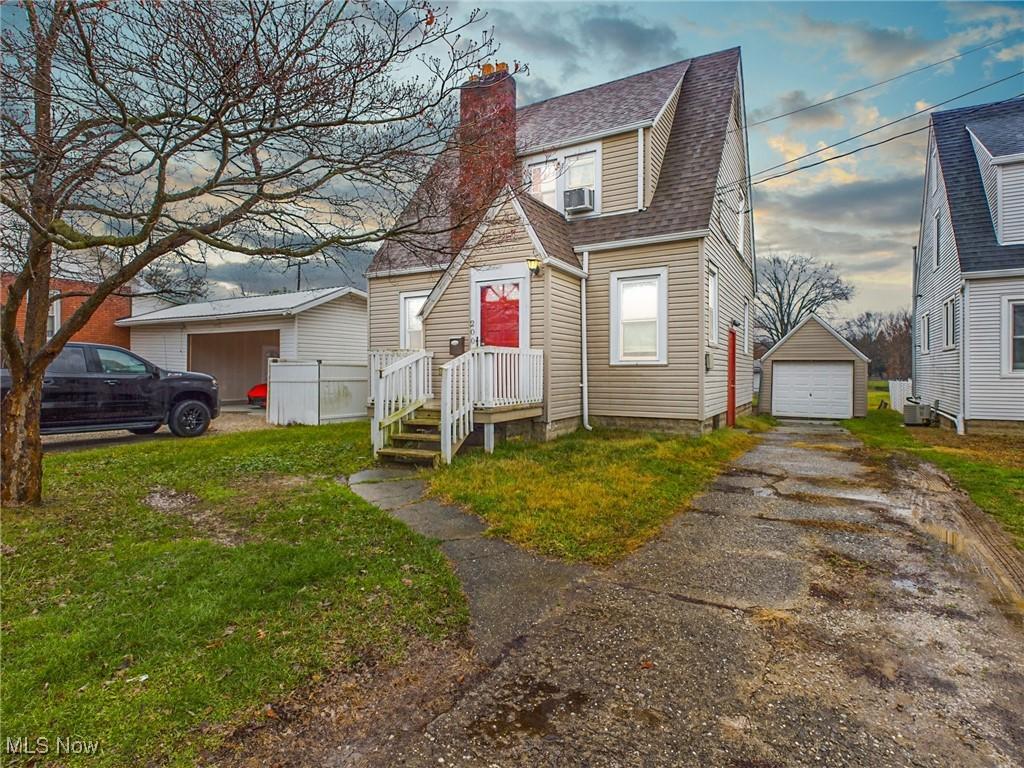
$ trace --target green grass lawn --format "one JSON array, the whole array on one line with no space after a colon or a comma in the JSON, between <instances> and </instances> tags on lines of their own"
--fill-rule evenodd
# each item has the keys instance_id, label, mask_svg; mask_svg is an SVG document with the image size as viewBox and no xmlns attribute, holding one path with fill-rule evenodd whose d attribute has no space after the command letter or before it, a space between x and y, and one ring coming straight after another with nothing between
<instances>
[{"instance_id":1,"label":"green grass lawn","mask_svg":"<svg viewBox=\"0 0 1024 768\"><path fill-rule=\"evenodd\" d=\"M978 506L994 516L1010 534L1018 548L1024 549L1024 437L1002 435L958 435L952 430L933 428L908 428L903 426L901 412L891 409L877 410L877 396L872 403L873 392L869 390L869 411L866 419L852 419L843 424L881 457L897 453L930 462L941 469L968 494Z\"/></svg>"},{"instance_id":2,"label":"green grass lawn","mask_svg":"<svg viewBox=\"0 0 1024 768\"><path fill-rule=\"evenodd\" d=\"M277 429L188 440L166 440L48 456L45 462L45 503L41 508L3 510L3 679L2 716L4 737L75 735L100 742L100 757L81 761L91 766L193 765L200 749L216 746L219 734L330 667L352 667L366 660L397 661L414 638L438 639L460 630L468 620L461 589L438 548L334 481L371 463L365 422L330 426Z\"/></svg>"},{"instance_id":3,"label":"green grass lawn","mask_svg":"<svg viewBox=\"0 0 1024 768\"><path fill-rule=\"evenodd\" d=\"M481 453L466 454L433 475L430 489L435 496L462 505L487 520L490 532L541 553L569 560L605 564L620 558L652 538L672 515L678 512L722 470L724 466L757 443L756 433L771 426L769 418L741 418L741 424L752 431L721 430L702 438L691 438L596 429L591 433L581 430L546 444L502 444L491 457Z\"/></svg>"}]
</instances>

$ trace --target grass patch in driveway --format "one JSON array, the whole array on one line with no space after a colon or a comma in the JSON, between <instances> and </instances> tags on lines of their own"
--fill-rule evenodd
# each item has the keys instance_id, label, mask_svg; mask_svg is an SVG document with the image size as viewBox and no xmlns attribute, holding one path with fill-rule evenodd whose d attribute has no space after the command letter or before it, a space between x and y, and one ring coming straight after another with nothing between
<instances>
[{"instance_id":1,"label":"grass patch in driveway","mask_svg":"<svg viewBox=\"0 0 1024 768\"><path fill-rule=\"evenodd\" d=\"M215 746L230 726L258 716L262 708L326 670L353 667L365 660L397 661L414 639L436 640L460 630L468 619L459 584L438 549L334 480L370 464L365 422L319 427L297 427L187 440L156 441L48 456L45 461L45 505L34 509L3 510L3 719L5 737L74 736L99 741L99 756L80 760L91 766L194 765L201 750Z\"/></svg>"},{"instance_id":2,"label":"grass patch in driveway","mask_svg":"<svg viewBox=\"0 0 1024 768\"><path fill-rule=\"evenodd\" d=\"M871 409L865 419L855 419L844 422L844 426L871 448L886 457L899 453L932 463L941 469L966 492L979 507L995 517L1010 535L1018 548L1024 550L1024 437L1017 435L956 434L953 430L921 427L910 428L903 426L901 413L895 410Z\"/></svg>"},{"instance_id":3,"label":"grass patch in driveway","mask_svg":"<svg viewBox=\"0 0 1024 768\"><path fill-rule=\"evenodd\" d=\"M752 432L768 428L772 422L761 417L740 420L751 431L723 430L698 438L596 429L589 433L583 430L547 443L507 444L498 447L493 455L466 454L431 477L431 492L442 499L462 505L488 521L490 532L548 556L605 565L631 552L656 535L667 520L680 510L733 460L756 444L757 438Z\"/></svg>"}]
</instances>

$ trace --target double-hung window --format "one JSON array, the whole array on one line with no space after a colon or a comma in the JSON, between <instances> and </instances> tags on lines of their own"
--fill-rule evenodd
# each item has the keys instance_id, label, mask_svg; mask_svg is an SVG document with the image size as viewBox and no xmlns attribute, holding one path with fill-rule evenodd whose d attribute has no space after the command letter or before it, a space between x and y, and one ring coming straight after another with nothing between
<instances>
[{"instance_id":1,"label":"double-hung window","mask_svg":"<svg viewBox=\"0 0 1024 768\"><path fill-rule=\"evenodd\" d=\"M717 345L719 341L720 309L719 308L719 275L717 267L709 264L708 279L708 342L713 345Z\"/></svg>"},{"instance_id":2,"label":"double-hung window","mask_svg":"<svg viewBox=\"0 0 1024 768\"><path fill-rule=\"evenodd\" d=\"M930 350L930 337L931 333L930 322L930 313L926 313L921 317L920 330L920 348L923 353L928 353Z\"/></svg>"},{"instance_id":3,"label":"double-hung window","mask_svg":"<svg viewBox=\"0 0 1024 768\"><path fill-rule=\"evenodd\" d=\"M667 363L667 268L629 270L611 273L610 285L611 325L610 364L615 365L654 365Z\"/></svg>"},{"instance_id":4,"label":"double-hung window","mask_svg":"<svg viewBox=\"0 0 1024 768\"><path fill-rule=\"evenodd\" d=\"M424 348L424 337L422 321L420 313L430 292L400 293L400 323L401 331L400 348L405 349L418 350Z\"/></svg>"},{"instance_id":5,"label":"double-hung window","mask_svg":"<svg viewBox=\"0 0 1024 768\"><path fill-rule=\"evenodd\" d=\"M1024 375L1024 297L1014 298L1004 300L1004 329L1005 349L1003 375Z\"/></svg>"},{"instance_id":6,"label":"double-hung window","mask_svg":"<svg viewBox=\"0 0 1024 768\"><path fill-rule=\"evenodd\" d=\"M951 297L944 302L943 309L943 318L944 322L943 327L943 340L945 349L949 349L955 347L956 332L955 334L956 316L956 301L955 297Z\"/></svg>"},{"instance_id":7,"label":"double-hung window","mask_svg":"<svg viewBox=\"0 0 1024 768\"><path fill-rule=\"evenodd\" d=\"M930 158L929 177L930 193L933 194L938 190L938 170L937 151L933 149Z\"/></svg>"},{"instance_id":8,"label":"double-hung window","mask_svg":"<svg viewBox=\"0 0 1024 768\"><path fill-rule=\"evenodd\" d=\"M47 314L47 319L46 338L48 339L52 337L60 326L60 315L61 303L57 292L53 292L51 296Z\"/></svg>"},{"instance_id":9,"label":"double-hung window","mask_svg":"<svg viewBox=\"0 0 1024 768\"><path fill-rule=\"evenodd\" d=\"M596 152L591 151L566 157L566 176L565 189L586 188L592 190L596 190Z\"/></svg>"},{"instance_id":10,"label":"double-hung window","mask_svg":"<svg viewBox=\"0 0 1024 768\"><path fill-rule=\"evenodd\" d=\"M535 163L528 166L529 174L529 183L530 193L537 199L553 208L559 209L557 192L558 172L558 160L549 160L544 162Z\"/></svg>"}]
</instances>

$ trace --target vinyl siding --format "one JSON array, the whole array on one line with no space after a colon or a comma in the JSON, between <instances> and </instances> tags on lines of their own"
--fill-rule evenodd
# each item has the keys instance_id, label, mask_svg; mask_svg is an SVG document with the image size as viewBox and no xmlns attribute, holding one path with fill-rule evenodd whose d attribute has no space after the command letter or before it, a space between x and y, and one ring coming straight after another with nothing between
<instances>
[{"instance_id":1,"label":"vinyl siding","mask_svg":"<svg viewBox=\"0 0 1024 768\"><path fill-rule=\"evenodd\" d=\"M404 292L427 291L432 289L442 274L439 270L404 275L373 277L368 279L369 349L398 349L400 345L400 314L399 295Z\"/></svg>"},{"instance_id":2,"label":"vinyl siding","mask_svg":"<svg viewBox=\"0 0 1024 768\"><path fill-rule=\"evenodd\" d=\"M546 396L548 422L580 416L582 411L581 389L582 371L580 294L580 279L553 269L546 269L547 291L552 300L548 302L546 363L548 375L548 389Z\"/></svg>"},{"instance_id":3,"label":"vinyl siding","mask_svg":"<svg viewBox=\"0 0 1024 768\"><path fill-rule=\"evenodd\" d=\"M998 208L998 187L999 183L997 167L992 164L992 158L985 147L975 138L973 134L969 134L974 148L995 232L999 233Z\"/></svg>"},{"instance_id":4,"label":"vinyl siding","mask_svg":"<svg viewBox=\"0 0 1024 768\"><path fill-rule=\"evenodd\" d=\"M437 301L424 323L426 349L434 351L435 373L435 394L440 394L440 365L450 360L448 340L454 336L465 336L468 346L473 335L470 277L471 269L513 263L523 264L527 258L535 254L532 242L509 202L496 215L495 221L474 250L458 270L448 287ZM544 274L530 277L530 347L544 348L545 314ZM397 313L393 321L396 335L394 347L397 348Z\"/></svg>"},{"instance_id":5,"label":"vinyl siding","mask_svg":"<svg viewBox=\"0 0 1024 768\"><path fill-rule=\"evenodd\" d=\"M937 173L937 192L931 193L931 180L927 179L917 261L917 292L920 296L914 310L914 391L927 403L939 402L939 410L954 416L960 412L960 361L958 348L943 350L943 303L950 297L956 297L958 316L962 310L959 292L961 276L955 242L950 224L950 212L942 175ZM934 268L934 213L937 209L941 213L940 256L939 268ZM930 352L924 353L921 348L922 319L925 313L930 314ZM934 139L931 138L929 148L930 157Z\"/></svg>"},{"instance_id":6,"label":"vinyl siding","mask_svg":"<svg viewBox=\"0 0 1024 768\"><path fill-rule=\"evenodd\" d=\"M188 348L187 335L194 334L225 333L264 330L278 330L280 341L279 356L286 359L298 359L296 325L294 318L266 318L262 319L213 321L183 324L179 323L156 326L131 326L131 349L157 365L172 370L188 370Z\"/></svg>"},{"instance_id":7,"label":"vinyl siding","mask_svg":"<svg viewBox=\"0 0 1024 768\"><path fill-rule=\"evenodd\" d=\"M1024 163L1016 163L1002 166L1000 170L1000 212L1002 228L1001 243L1017 243L1024 242Z\"/></svg>"},{"instance_id":8,"label":"vinyl siding","mask_svg":"<svg viewBox=\"0 0 1024 768\"><path fill-rule=\"evenodd\" d=\"M700 277L699 258L700 239L591 253L590 258L590 275L587 286L588 372L590 411L594 416L614 416L696 420L700 417L699 376L699 354ZM667 267L668 295L667 320L667 365L615 366L610 364L610 274L614 271L635 269L645 267Z\"/></svg>"},{"instance_id":9,"label":"vinyl siding","mask_svg":"<svg viewBox=\"0 0 1024 768\"><path fill-rule=\"evenodd\" d=\"M704 341L714 360L713 369L704 373L702 418L706 419L725 412L727 408L728 364L728 336L730 328L736 327L736 406L742 406L752 401L752 339L748 350L744 343L744 303L750 304L752 314L753 291L751 223L749 214L745 214L743 243L737 246L739 224L736 211L741 210L740 187L733 185L715 199L710 220L709 235L704 241L704 299L705 329L711 322L708 293L710 264L717 266L719 277L719 314L718 345L711 347L706 335ZM740 102L737 89L717 182L722 186L748 175L749 169L746 159L746 149L739 116Z\"/></svg>"},{"instance_id":10,"label":"vinyl siding","mask_svg":"<svg viewBox=\"0 0 1024 768\"><path fill-rule=\"evenodd\" d=\"M770 358L762 359L762 370L758 410L762 413L770 413L772 404L772 384L774 363L781 361L848 361L853 363L853 413L855 417L864 417L867 413L867 363L832 335L828 330L812 319L808 322L773 352Z\"/></svg>"},{"instance_id":11,"label":"vinyl siding","mask_svg":"<svg viewBox=\"0 0 1024 768\"><path fill-rule=\"evenodd\" d=\"M680 89L678 86L670 98L667 106L662 113L659 120L650 128L645 130L645 207L649 206L657 186L673 121L676 111Z\"/></svg>"},{"instance_id":12,"label":"vinyl siding","mask_svg":"<svg viewBox=\"0 0 1024 768\"><path fill-rule=\"evenodd\" d=\"M368 344L366 301L359 296L347 295L296 314L298 358L304 360L338 361L362 364L367 360Z\"/></svg>"},{"instance_id":13,"label":"vinyl siding","mask_svg":"<svg viewBox=\"0 0 1024 768\"><path fill-rule=\"evenodd\" d=\"M1008 329L1004 327L1003 308L1005 298L1024 299L1024 278L1005 278L1001 279L970 280L967 289L967 337L965 350L967 354L967 419L1024 420L1024 375L1003 375L1003 360L1007 353Z\"/></svg>"},{"instance_id":14,"label":"vinyl siding","mask_svg":"<svg viewBox=\"0 0 1024 768\"><path fill-rule=\"evenodd\" d=\"M601 214L613 213L637 209L638 185L638 134L636 130L603 139L601 149Z\"/></svg>"}]
</instances>

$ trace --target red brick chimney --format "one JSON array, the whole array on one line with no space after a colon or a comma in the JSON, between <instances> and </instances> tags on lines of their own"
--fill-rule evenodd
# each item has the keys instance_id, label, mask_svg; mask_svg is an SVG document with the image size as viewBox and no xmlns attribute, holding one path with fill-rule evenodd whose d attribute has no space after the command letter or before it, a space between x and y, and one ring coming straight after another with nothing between
<instances>
[{"instance_id":1,"label":"red brick chimney","mask_svg":"<svg viewBox=\"0 0 1024 768\"><path fill-rule=\"evenodd\" d=\"M456 135L459 147L459 185L452 204L452 216L454 227L452 234L452 247L455 254L463 246L496 194L507 184L514 184L516 131L516 84L505 63L483 65L480 76L474 76L460 87L460 125Z\"/></svg>"}]
</instances>

